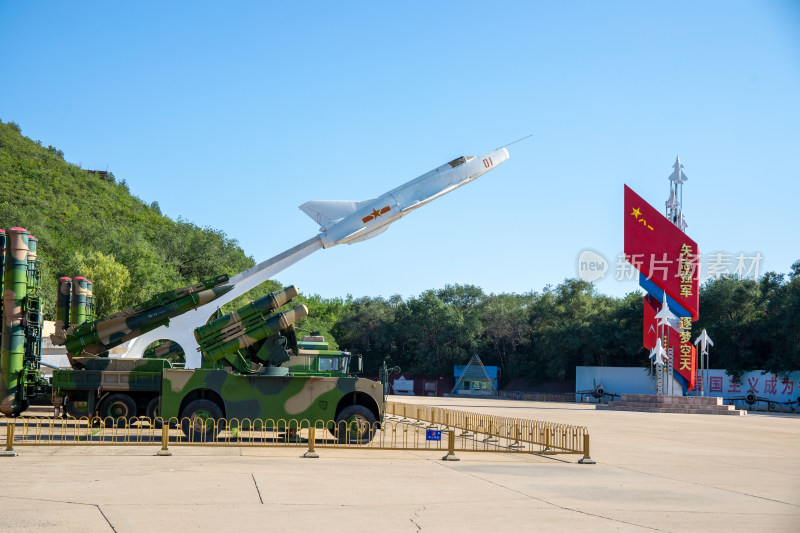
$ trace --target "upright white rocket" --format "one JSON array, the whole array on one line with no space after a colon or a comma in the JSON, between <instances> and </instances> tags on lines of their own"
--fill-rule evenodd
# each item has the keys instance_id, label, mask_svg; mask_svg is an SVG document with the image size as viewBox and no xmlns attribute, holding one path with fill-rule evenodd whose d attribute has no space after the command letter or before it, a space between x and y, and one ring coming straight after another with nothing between
<instances>
[{"instance_id":1,"label":"upright white rocket","mask_svg":"<svg viewBox=\"0 0 800 533\"><path fill-rule=\"evenodd\" d=\"M509 159L509 154L506 148L500 148L481 156L462 156L430 171L390 191L372 199L357 201L315 200L304 203L298 207L320 225L319 237L325 249L340 244L351 244L369 239L383 232L394 222L416 209L443 195L476 179Z\"/></svg>"}]
</instances>

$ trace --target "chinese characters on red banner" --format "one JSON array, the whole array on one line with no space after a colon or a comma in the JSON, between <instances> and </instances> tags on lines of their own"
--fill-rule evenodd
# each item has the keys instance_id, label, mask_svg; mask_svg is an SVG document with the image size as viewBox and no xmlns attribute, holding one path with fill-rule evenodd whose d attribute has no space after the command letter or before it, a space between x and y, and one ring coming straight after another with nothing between
<instances>
[{"instance_id":1,"label":"chinese characters on red banner","mask_svg":"<svg viewBox=\"0 0 800 533\"><path fill-rule=\"evenodd\" d=\"M692 245L688 244L682 244L679 261L680 261L680 270L679 272L681 280L680 287L680 295L686 297L691 297L693 294L693 280L695 276L694 268L697 263L692 263L691 259L693 255L692 249Z\"/></svg>"}]
</instances>

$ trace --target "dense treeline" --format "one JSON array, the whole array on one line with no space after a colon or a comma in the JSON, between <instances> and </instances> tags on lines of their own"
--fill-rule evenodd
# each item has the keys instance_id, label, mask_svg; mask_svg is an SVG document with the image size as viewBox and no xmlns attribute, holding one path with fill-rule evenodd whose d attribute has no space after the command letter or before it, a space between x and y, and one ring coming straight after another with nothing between
<instances>
[{"instance_id":1,"label":"dense treeline","mask_svg":"<svg viewBox=\"0 0 800 533\"><path fill-rule=\"evenodd\" d=\"M473 354L479 354L485 364L502 367L503 384L515 376L532 382L573 378L577 365L635 366L647 364L647 351L641 348L643 304L638 292L619 299L600 294L588 283L570 278L557 286L521 294L488 294L473 285L451 285L406 299L399 296L325 299L315 295L304 295L297 299L310 307L310 315L298 324L305 330L319 330L336 345L364 355L366 372L375 372L382 363L401 366L404 371L430 375L451 375L454 364L465 364ZM131 194L124 180L117 182L113 174L100 178L64 161L60 151L23 137L16 123L0 123L0 227L24 226L40 239L39 253L43 263L46 318L52 319L57 276L83 274L94 281L100 316L137 303L156 293L225 273L233 275L255 264L234 241L218 230L163 216L155 202L149 205ZM758 280L739 280L731 277L709 280L700 289L700 321L694 325L692 339L705 327L715 343L711 353L711 367L725 368L735 374L759 368L780 374L800 369L800 260L788 275L768 273ZM238 306L280 286L278 281L269 281L225 308Z\"/></svg>"},{"instance_id":2,"label":"dense treeline","mask_svg":"<svg viewBox=\"0 0 800 533\"><path fill-rule=\"evenodd\" d=\"M332 328L338 342L364 354L367 362L374 365L386 358L388 364L396 364L409 372L451 376L453 365L465 363L476 352L486 365L500 365L504 382L514 377L523 377L533 382L574 377L575 365L610 365L619 366L640 365L645 355L641 347L642 297L635 294L619 299L598 294L590 283L577 280L567 280L554 288L549 287L540 293L510 294L486 294L480 288L469 285L451 285L439 290L430 290L405 301L398 297L388 299L364 297L347 302L342 315Z\"/></svg>"}]
</instances>

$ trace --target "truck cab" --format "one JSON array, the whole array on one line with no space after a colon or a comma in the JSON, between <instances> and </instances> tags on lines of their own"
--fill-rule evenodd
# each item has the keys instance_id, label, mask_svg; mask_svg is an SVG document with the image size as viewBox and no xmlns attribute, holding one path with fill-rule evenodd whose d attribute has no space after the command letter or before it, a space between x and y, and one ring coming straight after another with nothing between
<instances>
[{"instance_id":1,"label":"truck cab","mask_svg":"<svg viewBox=\"0 0 800 533\"><path fill-rule=\"evenodd\" d=\"M290 369L291 375L302 375L332 377L343 377L362 372L362 355L354 355L349 352L332 350L322 335L313 334L304 336L297 341L297 355L292 355L289 360L281 365Z\"/></svg>"}]
</instances>

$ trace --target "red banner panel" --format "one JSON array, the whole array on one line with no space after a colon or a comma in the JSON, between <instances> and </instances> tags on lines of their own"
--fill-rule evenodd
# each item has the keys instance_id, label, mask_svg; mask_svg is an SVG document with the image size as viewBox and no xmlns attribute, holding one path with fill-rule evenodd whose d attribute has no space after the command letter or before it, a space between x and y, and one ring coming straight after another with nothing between
<instances>
[{"instance_id":1,"label":"red banner panel","mask_svg":"<svg viewBox=\"0 0 800 533\"><path fill-rule=\"evenodd\" d=\"M674 300L691 314L692 320L697 320L699 307L699 251L696 243L625 184L624 195L624 252L627 260L651 281L667 293Z\"/></svg>"}]
</instances>

